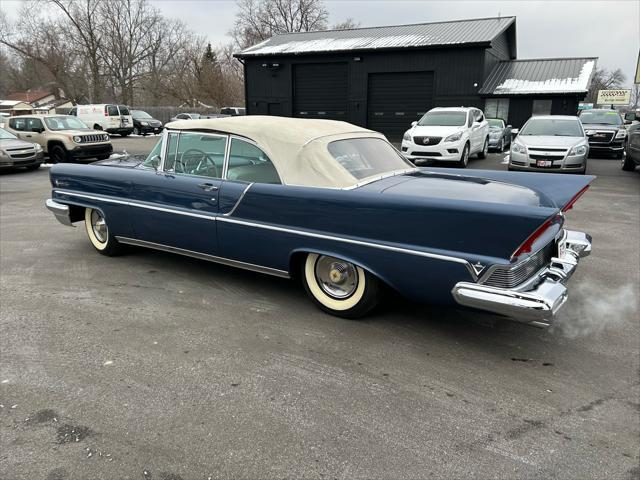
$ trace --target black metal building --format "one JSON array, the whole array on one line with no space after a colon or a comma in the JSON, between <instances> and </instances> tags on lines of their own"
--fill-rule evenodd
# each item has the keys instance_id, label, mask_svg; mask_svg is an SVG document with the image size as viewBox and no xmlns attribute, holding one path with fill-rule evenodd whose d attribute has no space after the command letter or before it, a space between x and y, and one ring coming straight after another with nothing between
<instances>
[{"instance_id":1,"label":"black metal building","mask_svg":"<svg viewBox=\"0 0 640 480\"><path fill-rule=\"evenodd\" d=\"M342 120L385 133L389 138L396 139L415 121L431 108L438 106L473 106L488 110L488 116L501 116L515 127L519 126L533 113L552 113L575 114L579 100L584 98L595 64L595 59L572 59L572 68L547 69L546 65L560 60L535 60L540 68L522 68L525 64L516 60L516 17L503 17L420 24L278 35L235 55L244 63L247 113ZM585 69L574 78L548 76L574 74L574 67L581 60ZM550 85L560 85L555 93ZM523 84L532 87L522 91Z\"/></svg>"}]
</instances>

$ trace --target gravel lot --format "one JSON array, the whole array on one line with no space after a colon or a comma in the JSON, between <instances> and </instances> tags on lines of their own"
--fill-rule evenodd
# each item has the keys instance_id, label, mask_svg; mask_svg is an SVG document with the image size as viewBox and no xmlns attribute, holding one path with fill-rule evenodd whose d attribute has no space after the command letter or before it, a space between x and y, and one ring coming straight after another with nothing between
<instances>
[{"instance_id":1,"label":"gravel lot","mask_svg":"<svg viewBox=\"0 0 640 480\"><path fill-rule=\"evenodd\" d=\"M568 226L592 233L595 252L581 264L571 283L571 296L556 327L546 331L454 310L429 308L393 298L365 321L347 321L324 315L307 300L302 289L291 282L159 252L136 250L124 257L108 258L95 253L82 230L62 227L42 205L50 193L47 169L0 175L0 479L146 479L161 480L223 478L562 478L635 479L639 477L640 391L638 296L640 288L640 173L621 172L618 161L591 158L588 171L599 178L568 216ZM157 137L114 139L116 152L148 153ZM471 162L472 168L501 168L502 155L491 154L487 160Z\"/></svg>"}]
</instances>

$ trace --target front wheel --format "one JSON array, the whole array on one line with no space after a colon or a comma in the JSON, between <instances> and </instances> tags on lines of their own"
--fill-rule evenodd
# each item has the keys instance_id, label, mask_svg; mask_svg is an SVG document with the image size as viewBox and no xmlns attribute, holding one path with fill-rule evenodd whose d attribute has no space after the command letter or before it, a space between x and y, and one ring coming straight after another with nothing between
<instances>
[{"instance_id":1,"label":"front wheel","mask_svg":"<svg viewBox=\"0 0 640 480\"><path fill-rule=\"evenodd\" d=\"M360 267L342 259L313 253L309 253L303 265L302 277L306 292L318 307L329 314L344 318L355 319L363 316L372 310L378 303L380 286L377 278Z\"/></svg>"},{"instance_id":2,"label":"front wheel","mask_svg":"<svg viewBox=\"0 0 640 480\"><path fill-rule=\"evenodd\" d=\"M61 145L54 145L50 148L49 155L51 163L62 163L68 161L68 155L66 149Z\"/></svg>"},{"instance_id":3,"label":"front wheel","mask_svg":"<svg viewBox=\"0 0 640 480\"><path fill-rule=\"evenodd\" d=\"M138 127L134 127L133 134L136 135L140 135L140 129Z\"/></svg>"},{"instance_id":4,"label":"front wheel","mask_svg":"<svg viewBox=\"0 0 640 480\"><path fill-rule=\"evenodd\" d=\"M109 228L103 215L99 210L90 208L85 208L85 226L90 242L99 253L108 256L115 256L122 252L123 247L115 238Z\"/></svg>"},{"instance_id":5,"label":"front wheel","mask_svg":"<svg viewBox=\"0 0 640 480\"><path fill-rule=\"evenodd\" d=\"M466 143L463 149L460 160L458 162L458 167L461 168L465 168L468 166L469 160L469 148L470 148L468 143Z\"/></svg>"},{"instance_id":6,"label":"front wheel","mask_svg":"<svg viewBox=\"0 0 640 480\"><path fill-rule=\"evenodd\" d=\"M484 159L487 157L488 151L488 139L485 139L482 151L478 152L477 157L480 159Z\"/></svg>"}]
</instances>

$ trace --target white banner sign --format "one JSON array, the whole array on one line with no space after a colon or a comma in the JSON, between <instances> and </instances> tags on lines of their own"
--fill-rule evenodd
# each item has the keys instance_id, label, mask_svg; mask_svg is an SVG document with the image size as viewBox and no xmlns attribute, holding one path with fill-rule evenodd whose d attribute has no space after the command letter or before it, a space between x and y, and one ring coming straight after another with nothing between
<instances>
[{"instance_id":1,"label":"white banner sign","mask_svg":"<svg viewBox=\"0 0 640 480\"><path fill-rule=\"evenodd\" d=\"M599 90L597 98L597 104L604 105L629 105L630 101L630 95L631 91L627 89L619 89L615 90Z\"/></svg>"}]
</instances>

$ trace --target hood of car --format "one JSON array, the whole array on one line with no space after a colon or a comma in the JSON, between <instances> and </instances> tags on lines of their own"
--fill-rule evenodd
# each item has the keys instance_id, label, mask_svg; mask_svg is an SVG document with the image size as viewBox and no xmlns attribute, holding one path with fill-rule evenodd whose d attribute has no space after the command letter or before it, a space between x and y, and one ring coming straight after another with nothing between
<instances>
[{"instance_id":1,"label":"hood of car","mask_svg":"<svg viewBox=\"0 0 640 480\"><path fill-rule=\"evenodd\" d=\"M411 136L439 136L444 137L465 129L463 126L417 126L412 128L409 132Z\"/></svg>"},{"instance_id":2,"label":"hood of car","mask_svg":"<svg viewBox=\"0 0 640 480\"><path fill-rule=\"evenodd\" d=\"M126 168L134 168L138 166L145 160L145 156L132 155L128 155L114 154L113 156L107 159L93 162L92 165L98 165L115 167Z\"/></svg>"},{"instance_id":3,"label":"hood of car","mask_svg":"<svg viewBox=\"0 0 640 480\"><path fill-rule=\"evenodd\" d=\"M474 201L515 205L540 206L546 206L550 203L536 191L531 188L488 179L477 176L442 173L422 169L418 171L393 177L389 177L359 188L366 190L375 190L386 195L396 195L419 196L451 200Z\"/></svg>"},{"instance_id":4,"label":"hood of car","mask_svg":"<svg viewBox=\"0 0 640 480\"><path fill-rule=\"evenodd\" d=\"M518 142L523 144L528 147L549 147L568 148L587 140L583 137L553 136L519 135L516 139Z\"/></svg>"},{"instance_id":5,"label":"hood of car","mask_svg":"<svg viewBox=\"0 0 640 480\"><path fill-rule=\"evenodd\" d=\"M597 130L616 131L622 128L624 128L623 125L616 125L596 124L582 124L583 128L585 131L590 130Z\"/></svg>"},{"instance_id":6,"label":"hood of car","mask_svg":"<svg viewBox=\"0 0 640 480\"><path fill-rule=\"evenodd\" d=\"M33 148L35 144L18 139L0 139L0 148L5 149L5 148L14 149L24 149Z\"/></svg>"}]
</instances>

